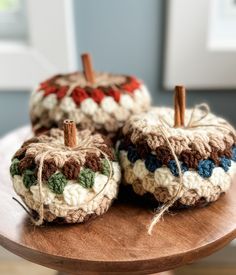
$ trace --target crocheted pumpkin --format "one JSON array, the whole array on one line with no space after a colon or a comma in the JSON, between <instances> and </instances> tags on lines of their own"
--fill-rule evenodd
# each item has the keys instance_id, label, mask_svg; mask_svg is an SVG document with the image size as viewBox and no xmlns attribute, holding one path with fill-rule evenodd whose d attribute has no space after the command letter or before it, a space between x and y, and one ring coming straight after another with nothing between
<instances>
[{"instance_id":1,"label":"crocheted pumpkin","mask_svg":"<svg viewBox=\"0 0 236 275\"><path fill-rule=\"evenodd\" d=\"M40 225L43 221L52 222L78 223L86 221L92 215L99 216L107 211L117 194L120 177L120 168L115 158L113 150L105 138L99 134L92 135L89 130L77 132L77 146L71 148L64 145L64 135L62 130L56 129L52 129L43 134L26 141L13 157L10 170L15 191L22 199L27 207L38 214L38 220L35 224Z\"/></svg>"},{"instance_id":2,"label":"crocheted pumpkin","mask_svg":"<svg viewBox=\"0 0 236 275\"><path fill-rule=\"evenodd\" d=\"M123 129L123 138L119 145L120 161L124 174L124 179L127 184L132 186L134 192L140 195L151 194L159 202L165 203L177 196L174 206L197 206L217 200L221 194L227 191L230 187L233 175L236 171L236 138L235 131L231 125L225 120L210 113L206 115L203 110L199 109L194 110L190 109L186 110L185 115L186 126L177 128L173 127L174 115L174 110L169 108L154 108L148 112L133 116L126 124ZM174 154L177 158L179 166L178 168ZM182 175L182 182L180 179L180 168ZM191 118L191 125L187 125Z\"/></svg>"},{"instance_id":3,"label":"crocheted pumpkin","mask_svg":"<svg viewBox=\"0 0 236 275\"><path fill-rule=\"evenodd\" d=\"M34 132L38 133L51 128L60 126L64 119L73 119L77 125L78 129L89 129L92 131L99 131L104 134L109 134L112 138L124 124L124 123L132 114L147 110L150 104L150 98L149 93L145 85L139 80L134 77L119 75L114 75L106 73L94 73L95 80L94 84L89 83L86 79L83 73L78 72L70 74L57 75L41 83L37 89L32 94L30 101L30 114Z\"/></svg>"}]
</instances>

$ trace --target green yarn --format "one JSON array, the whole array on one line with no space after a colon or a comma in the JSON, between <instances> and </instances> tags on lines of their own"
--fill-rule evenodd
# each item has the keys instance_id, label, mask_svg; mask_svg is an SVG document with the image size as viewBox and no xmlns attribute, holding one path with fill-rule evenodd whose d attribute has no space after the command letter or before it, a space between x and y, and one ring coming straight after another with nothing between
<instances>
[{"instance_id":1,"label":"green yarn","mask_svg":"<svg viewBox=\"0 0 236 275\"><path fill-rule=\"evenodd\" d=\"M14 160L13 158L10 168L10 173L13 178L15 175L20 175L19 166L19 162L20 162L16 157Z\"/></svg>"},{"instance_id":2,"label":"green yarn","mask_svg":"<svg viewBox=\"0 0 236 275\"><path fill-rule=\"evenodd\" d=\"M26 169L25 171L24 169L23 176L23 182L26 188L28 189L32 186L37 184L37 180L35 174L35 172L28 169Z\"/></svg>"},{"instance_id":3,"label":"green yarn","mask_svg":"<svg viewBox=\"0 0 236 275\"><path fill-rule=\"evenodd\" d=\"M114 150L115 160L117 162L121 161L120 160L120 154L119 150Z\"/></svg>"},{"instance_id":4,"label":"green yarn","mask_svg":"<svg viewBox=\"0 0 236 275\"><path fill-rule=\"evenodd\" d=\"M110 168L109 161L107 159L103 159L102 162L102 174L106 175L107 176L111 175L110 174Z\"/></svg>"},{"instance_id":5,"label":"green yarn","mask_svg":"<svg viewBox=\"0 0 236 275\"><path fill-rule=\"evenodd\" d=\"M54 173L49 179L47 184L48 184L49 189L53 192L57 194L62 194L67 183L67 179L66 178L62 173L58 172L56 173Z\"/></svg>"},{"instance_id":6,"label":"green yarn","mask_svg":"<svg viewBox=\"0 0 236 275\"><path fill-rule=\"evenodd\" d=\"M84 169L80 172L78 180L79 180L79 184L85 188L92 188L94 184L95 174L91 169L87 168Z\"/></svg>"}]
</instances>

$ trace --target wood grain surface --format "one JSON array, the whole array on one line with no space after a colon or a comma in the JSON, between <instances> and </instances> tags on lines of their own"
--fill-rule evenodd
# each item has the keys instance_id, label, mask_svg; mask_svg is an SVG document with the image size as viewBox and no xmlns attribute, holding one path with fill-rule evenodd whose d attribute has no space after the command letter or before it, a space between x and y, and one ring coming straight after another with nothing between
<instances>
[{"instance_id":1,"label":"wood grain surface","mask_svg":"<svg viewBox=\"0 0 236 275\"><path fill-rule=\"evenodd\" d=\"M13 192L7 168L12 154L22 141L22 139L29 136L29 128L24 128L11 133L0 141L0 245L14 253L28 260L54 269L76 274L124 274L146 274L160 272L173 269L209 255L224 246L236 237L236 181L227 195L222 196L220 200L205 208L181 211L172 215L168 215L154 228L152 236L147 235L147 227L152 217L152 209L148 206L136 201L131 201L126 195L114 204L107 214L81 225L46 225L39 228L33 226L24 211L12 200Z\"/></svg>"}]
</instances>

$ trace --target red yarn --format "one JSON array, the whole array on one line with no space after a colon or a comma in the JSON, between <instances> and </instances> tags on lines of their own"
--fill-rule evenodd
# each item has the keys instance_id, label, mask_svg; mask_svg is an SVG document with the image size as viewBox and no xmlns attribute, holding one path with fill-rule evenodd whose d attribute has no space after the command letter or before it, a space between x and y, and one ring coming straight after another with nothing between
<instances>
[{"instance_id":1,"label":"red yarn","mask_svg":"<svg viewBox=\"0 0 236 275\"><path fill-rule=\"evenodd\" d=\"M131 93L133 92L133 89L131 85L129 84L131 83L126 83L121 86L122 90L126 90L124 91Z\"/></svg>"},{"instance_id":2,"label":"red yarn","mask_svg":"<svg viewBox=\"0 0 236 275\"><path fill-rule=\"evenodd\" d=\"M46 81L45 81L41 83L40 84L37 90L37 91L44 90L47 88L51 86L51 84L49 80L48 80Z\"/></svg>"},{"instance_id":3,"label":"red yarn","mask_svg":"<svg viewBox=\"0 0 236 275\"><path fill-rule=\"evenodd\" d=\"M100 103L105 96L102 90L98 89L94 89L91 94L91 96L95 102Z\"/></svg>"},{"instance_id":4,"label":"red yarn","mask_svg":"<svg viewBox=\"0 0 236 275\"><path fill-rule=\"evenodd\" d=\"M49 94L56 93L58 89L56 86L49 86L45 88L44 91L44 96L48 96Z\"/></svg>"},{"instance_id":5,"label":"red yarn","mask_svg":"<svg viewBox=\"0 0 236 275\"><path fill-rule=\"evenodd\" d=\"M108 95L114 98L115 101L118 102L120 101L120 97L121 95L119 90L115 90L111 88L108 92Z\"/></svg>"},{"instance_id":6,"label":"red yarn","mask_svg":"<svg viewBox=\"0 0 236 275\"><path fill-rule=\"evenodd\" d=\"M43 90L44 90L49 87L53 85L54 84L54 80L61 75L56 75L46 80L41 83L40 84L38 90L38 91Z\"/></svg>"},{"instance_id":7,"label":"red yarn","mask_svg":"<svg viewBox=\"0 0 236 275\"><path fill-rule=\"evenodd\" d=\"M58 89L57 96L58 99L62 99L66 94L69 88L68 86L62 86Z\"/></svg>"},{"instance_id":8,"label":"red yarn","mask_svg":"<svg viewBox=\"0 0 236 275\"><path fill-rule=\"evenodd\" d=\"M88 96L88 95L85 90L79 87L77 87L73 90L72 95L72 97L76 104L78 105L84 100L89 97Z\"/></svg>"},{"instance_id":9,"label":"red yarn","mask_svg":"<svg viewBox=\"0 0 236 275\"><path fill-rule=\"evenodd\" d=\"M122 85L122 89L123 89L127 92L133 93L135 89L136 89L140 87L140 83L138 81L135 77L129 77L128 80L128 82Z\"/></svg>"},{"instance_id":10,"label":"red yarn","mask_svg":"<svg viewBox=\"0 0 236 275\"><path fill-rule=\"evenodd\" d=\"M140 83L139 82L135 77L131 77L130 80L130 84L133 88L134 90L139 88L140 87Z\"/></svg>"},{"instance_id":11,"label":"red yarn","mask_svg":"<svg viewBox=\"0 0 236 275\"><path fill-rule=\"evenodd\" d=\"M40 82L39 89L38 87L37 91L43 90L49 86L51 84L48 82L42 82L41 84Z\"/></svg>"}]
</instances>

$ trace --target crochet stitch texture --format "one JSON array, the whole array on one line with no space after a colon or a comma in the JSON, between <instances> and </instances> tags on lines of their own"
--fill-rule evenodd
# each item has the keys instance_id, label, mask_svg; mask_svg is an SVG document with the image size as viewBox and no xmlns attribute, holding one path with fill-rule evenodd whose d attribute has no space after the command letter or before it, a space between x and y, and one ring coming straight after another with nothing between
<instances>
[{"instance_id":1,"label":"crochet stitch texture","mask_svg":"<svg viewBox=\"0 0 236 275\"><path fill-rule=\"evenodd\" d=\"M91 169L87 168L83 169L85 170L82 170L79 176L79 183L85 188L92 188L94 183L95 174Z\"/></svg>"},{"instance_id":2,"label":"crochet stitch texture","mask_svg":"<svg viewBox=\"0 0 236 275\"><path fill-rule=\"evenodd\" d=\"M50 190L57 194L62 194L67 183L66 177L61 173L59 172L54 174L49 178L48 182L48 186Z\"/></svg>"},{"instance_id":3,"label":"crochet stitch texture","mask_svg":"<svg viewBox=\"0 0 236 275\"><path fill-rule=\"evenodd\" d=\"M10 173L12 177L16 175L19 175L20 174L19 167L19 165L18 167L20 161L16 158L15 157L12 161L10 168Z\"/></svg>"},{"instance_id":4,"label":"crochet stitch texture","mask_svg":"<svg viewBox=\"0 0 236 275\"><path fill-rule=\"evenodd\" d=\"M43 218L42 222L46 221L50 222L59 220L60 222L71 223L78 223L83 222L93 215L97 216L106 212L117 195L119 183L121 176L119 164L110 157L113 153L111 148L107 146L108 140L103 138L100 134L93 134L88 130L81 131L77 133L77 140L78 146L72 149L65 146L63 131L56 129L51 130L39 136L33 140L24 143L21 148L24 154L17 154L18 158L13 157L10 169L14 188L16 192L22 199L28 208L37 212ZM85 166L86 161L93 155L101 164L95 172Z\"/></svg>"},{"instance_id":5,"label":"crochet stitch texture","mask_svg":"<svg viewBox=\"0 0 236 275\"><path fill-rule=\"evenodd\" d=\"M79 129L89 129L92 131L99 131L114 137L119 130L123 126L125 121L133 114L148 110L150 103L150 98L148 90L142 82L134 77L119 75L114 75L106 73L95 73L96 83L92 85L86 80L83 73L77 72L69 74L55 76L41 83L37 89L32 93L30 101L30 115L34 131L38 133L56 126L60 126L64 119L68 118L74 121Z\"/></svg>"},{"instance_id":6,"label":"crochet stitch texture","mask_svg":"<svg viewBox=\"0 0 236 275\"><path fill-rule=\"evenodd\" d=\"M172 148L181 166L183 180L180 193L178 191L177 205L193 206L198 205L200 200L204 200L209 203L218 199L220 195L229 189L233 175L236 171L236 149L235 151L236 137L235 130L227 121L212 114L204 115L204 111L197 109L194 112L193 124L188 126L193 110L187 108L185 120L187 128L173 128L174 114L173 108L152 108L149 112L135 115L128 120L123 129L123 138L118 147L120 154L120 158L121 166L123 170L125 183L131 185L136 194L143 195L150 192L158 201L165 203L175 196L179 187L179 171L174 156L171 151ZM137 154L142 150L140 146L145 146L145 152L150 152L152 153Z\"/></svg>"}]
</instances>

